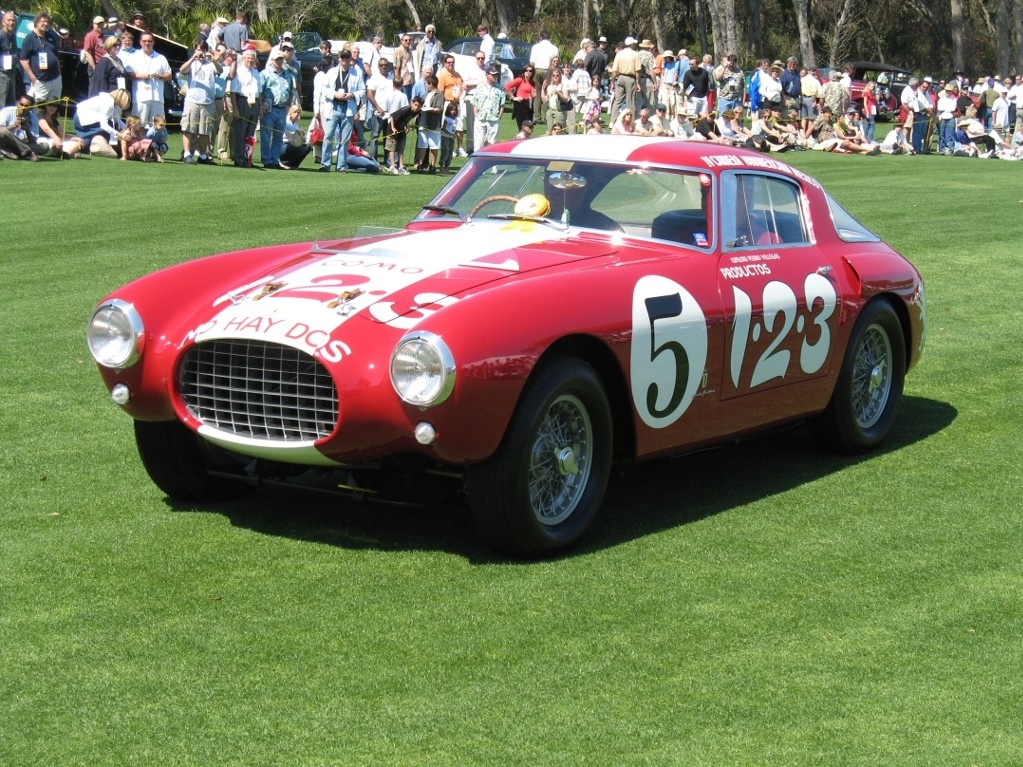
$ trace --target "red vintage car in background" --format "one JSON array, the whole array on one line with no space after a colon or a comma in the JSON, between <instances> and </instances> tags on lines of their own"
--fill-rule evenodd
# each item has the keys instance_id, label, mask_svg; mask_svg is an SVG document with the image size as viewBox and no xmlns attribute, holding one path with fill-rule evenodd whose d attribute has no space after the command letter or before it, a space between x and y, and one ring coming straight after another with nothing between
<instances>
[{"instance_id":1,"label":"red vintage car in background","mask_svg":"<svg viewBox=\"0 0 1023 767\"><path fill-rule=\"evenodd\" d=\"M912 75L911 71L885 63L865 61L855 61L846 66L852 67L851 103L863 112L863 89L868 81L875 81L878 104L878 120L894 120L899 114L901 92ZM824 67L818 70L818 76L822 84L828 82L832 68ZM844 74L845 67L837 69Z\"/></svg>"},{"instance_id":2,"label":"red vintage car in background","mask_svg":"<svg viewBox=\"0 0 1023 767\"><path fill-rule=\"evenodd\" d=\"M922 355L925 323L925 288L915 267L844 210L813 178L771 157L724 146L657 138L580 135L505 143L480 150L406 228L384 236L267 247L180 264L131 282L101 301L88 326L88 345L114 401L132 418L141 461L156 484L172 498L204 501L241 493L262 482L293 482L339 470L345 485L379 496L445 475L467 492L477 529L491 545L516 556L543 556L580 539L599 510L612 464L689 451L779 425L807 421L822 444L849 452L867 451L885 440L895 420L906 374Z\"/></svg>"}]
</instances>

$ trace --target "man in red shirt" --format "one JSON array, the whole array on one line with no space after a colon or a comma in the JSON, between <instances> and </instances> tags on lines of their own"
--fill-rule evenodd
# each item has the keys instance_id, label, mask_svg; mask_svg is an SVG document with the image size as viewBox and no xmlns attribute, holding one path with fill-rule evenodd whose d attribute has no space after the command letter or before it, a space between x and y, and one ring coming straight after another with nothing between
<instances>
[{"instance_id":1,"label":"man in red shirt","mask_svg":"<svg viewBox=\"0 0 1023 767\"><path fill-rule=\"evenodd\" d=\"M100 59L107 55L103 46L103 34L106 24L104 17L100 16L96 16L93 20L93 27L85 36L83 40L83 53L88 65L90 79Z\"/></svg>"}]
</instances>

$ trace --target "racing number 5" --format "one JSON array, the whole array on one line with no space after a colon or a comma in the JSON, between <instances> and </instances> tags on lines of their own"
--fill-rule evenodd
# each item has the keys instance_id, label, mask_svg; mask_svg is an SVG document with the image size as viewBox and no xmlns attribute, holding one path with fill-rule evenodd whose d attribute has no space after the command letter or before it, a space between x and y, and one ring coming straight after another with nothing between
<instances>
[{"instance_id":1,"label":"racing number 5","mask_svg":"<svg viewBox=\"0 0 1023 767\"><path fill-rule=\"evenodd\" d=\"M652 428L665 428L680 418L693 401L705 368L708 342L705 316L697 301L686 289L665 277L647 276L640 279L634 288L632 310L632 324L633 332L630 361L633 402L642 421Z\"/></svg>"}]
</instances>

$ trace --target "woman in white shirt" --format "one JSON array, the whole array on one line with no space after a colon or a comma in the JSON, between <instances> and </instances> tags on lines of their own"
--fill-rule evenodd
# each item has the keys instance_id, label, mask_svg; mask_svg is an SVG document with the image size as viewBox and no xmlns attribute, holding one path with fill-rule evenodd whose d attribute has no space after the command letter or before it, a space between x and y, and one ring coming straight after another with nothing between
<instances>
[{"instance_id":1,"label":"woman in white shirt","mask_svg":"<svg viewBox=\"0 0 1023 767\"><path fill-rule=\"evenodd\" d=\"M125 89L117 89L110 93L102 92L93 97L79 103L73 120L76 134L86 147L94 137L106 134L111 144L116 142L118 132L124 128L122 113L131 107L131 97Z\"/></svg>"}]
</instances>

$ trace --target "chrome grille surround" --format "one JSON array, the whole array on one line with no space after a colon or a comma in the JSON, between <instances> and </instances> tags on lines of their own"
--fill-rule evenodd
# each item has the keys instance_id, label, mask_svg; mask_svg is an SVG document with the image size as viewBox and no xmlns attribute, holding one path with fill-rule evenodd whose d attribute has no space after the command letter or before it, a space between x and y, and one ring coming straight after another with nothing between
<instances>
[{"instance_id":1,"label":"chrome grille surround","mask_svg":"<svg viewBox=\"0 0 1023 767\"><path fill-rule=\"evenodd\" d=\"M178 377L179 391L190 414L208 427L246 438L282 443L306 442L324 437L333 432L339 414L338 395L333 379L322 363L309 354L286 345L241 339L220 339L197 343L184 355Z\"/></svg>"}]
</instances>

